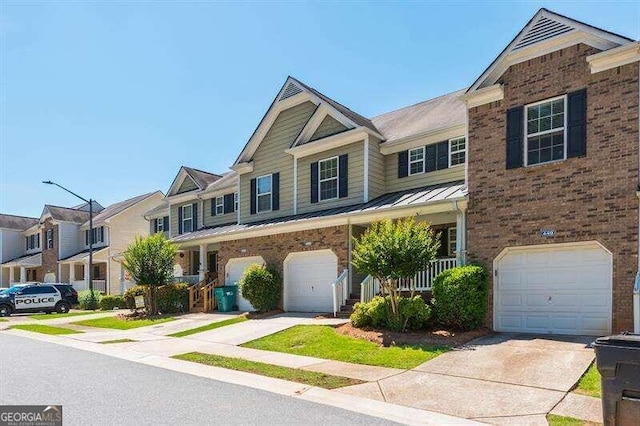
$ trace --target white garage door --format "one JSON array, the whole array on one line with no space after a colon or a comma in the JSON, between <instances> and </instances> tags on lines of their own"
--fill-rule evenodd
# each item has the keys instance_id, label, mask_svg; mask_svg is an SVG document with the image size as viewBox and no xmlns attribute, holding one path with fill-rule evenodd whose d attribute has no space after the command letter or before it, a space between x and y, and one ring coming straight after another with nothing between
<instances>
[{"instance_id":1,"label":"white garage door","mask_svg":"<svg viewBox=\"0 0 640 426\"><path fill-rule=\"evenodd\" d=\"M288 311L311 312L332 312L333 301L331 285L337 279L337 256L330 250L317 250L313 251L292 253L288 255L284 262L285 299L284 308Z\"/></svg>"},{"instance_id":2,"label":"white garage door","mask_svg":"<svg viewBox=\"0 0 640 426\"><path fill-rule=\"evenodd\" d=\"M521 248L509 248L497 258L496 265L497 275L494 301L495 313L495 327L497 331L591 335L603 335L611 332L612 283L612 256L603 247L594 242L581 244L558 244Z\"/></svg>"},{"instance_id":3,"label":"white garage door","mask_svg":"<svg viewBox=\"0 0 640 426\"><path fill-rule=\"evenodd\" d=\"M238 285L246 268L253 264L265 265L264 259L260 256L252 256L254 257L233 258L229 260L225 267L225 285ZM238 309L241 311L253 311L254 309L250 302L244 298L242 296L240 291L238 291Z\"/></svg>"}]
</instances>

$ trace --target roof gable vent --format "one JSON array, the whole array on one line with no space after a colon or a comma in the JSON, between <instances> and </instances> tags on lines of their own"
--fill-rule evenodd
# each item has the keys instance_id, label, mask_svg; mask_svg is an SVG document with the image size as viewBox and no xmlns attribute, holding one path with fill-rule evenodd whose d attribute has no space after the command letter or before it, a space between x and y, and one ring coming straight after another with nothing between
<instances>
[{"instance_id":1,"label":"roof gable vent","mask_svg":"<svg viewBox=\"0 0 640 426\"><path fill-rule=\"evenodd\" d=\"M541 16L527 32L523 34L516 44L514 45L513 50L517 50L534 44L560 35L574 30L574 28L561 22Z\"/></svg>"},{"instance_id":2,"label":"roof gable vent","mask_svg":"<svg viewBox=\"0 0 640 426\"><path fill-rule=\"evenodd\" d=\"M293 83L289 83L287 87L284 90L281 95L278 99L278 101L281 101L288 98L296 95L302 92L302 89L298 86Z\"/></svg>"}]
</instances>

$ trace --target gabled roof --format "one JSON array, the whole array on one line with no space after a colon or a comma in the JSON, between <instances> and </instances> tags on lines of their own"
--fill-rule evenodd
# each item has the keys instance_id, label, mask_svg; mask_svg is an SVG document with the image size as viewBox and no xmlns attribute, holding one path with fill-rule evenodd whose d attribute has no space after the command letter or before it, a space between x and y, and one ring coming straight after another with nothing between
<instances>
[{"instance_id":1,"label":"gabled roof","mask_svg":"<svg viewBox=\"0 0 640 426\"><path fill-rule=\"evenodd\" d=\"M13 229L22 231L27 229L37 224L40 221L36 218L6 214L0 214L0 228Z\"/></svg>"},{"instance_id":2,"label":"gabled roof","mask_svg":"<svg viewBox=\"0 0 640 426\"><path fill-rule=\"evenodd\" d=\"M466 120L466 106L459 98L467 89L457 91L407 107L377 116L372 119L373 123L387 139L385 143L392 143L405 138L422 134L426 132L453 127L459 125L464 125Z\"/></svg>"},{"instance_id":3,"label":"gabled roof","mask_svg":"<svg viewBox=\"0 0 640 426\"><path fill-rule=\"evenodd\" d=\"M144 194L110 205L103 210L98 214L93 216L93 224L94 226L98 225L131 207L140 202L156 194L162 194L161 190L148 193ZM88 226L88 221L82 224Z\"/></svg>"},{"instance_id":4,"label":"gabled roof","mask_svg":"<svg viewBox=\"0 0 640 426\"><path fill-rule=\"evenodd\" d=\"M93 210L94 214L103 210L104 210L104 207L98 202L94 200L92 200ZM89 211L89 204L90 203L86 202L70 208L76 210L80 210Z\"/></svg>"},{"instance_id":5,"label":"gabled roof","mask_svg":"<svg viewBox=\"0 0 640 426\"><path fill-rule=\"evenodd\" d=\"M273 101L236 160L234 165L250 161L253 155L280 113L285 110L308 101L319 107L323 107L333 118L351 128L364 128L371 132L379 134L374 124L370 120L328 97L317 90L289 76Z\"/></svg>"},{"instance_id":6,"label":"gabled roof","mask_svg":"<svg viewBox=\"0 0 640 426\"><path fill-rule=\"evenodd\" d=\"M159 216L164 216L169 214L169 204L166 200L162 202L159 205L152 209L148 211L144 214L144 217L147 218Z\"/></svg>"},{"instance_id":7,"label":"gabled roof","mask_svg":"<svg viewBox=\"0 0 640 426\"><path fill-rule=\"evenodd\" d=\"M467 92L471 92L483 87L489 86L495 83L508 67L517 63L580 43L584 43L602 50L608 50L634 41L635 40L593 26L542 8L533 17L472 85ZM544 46L542 50L537 49Z\"/></svg>"},{"instance_id":8,"label":"gabled roof","mask_svg":"<svg viewBox=\"0 0 640 426\"><path fill-rule=\"evenodd\" d=\"M181 166L180 170L174 179L168 191L166 196L176 195L178 190L186 178L191 179L194 183L198 190L202 190L206 189L208 185L220 179L223 176L189 167L185 166Z\"/></svg>"},{"instance_id":9,"label":"gabled roof","mask_svg":"<svg viewBox=\"0 0 640 426\"><path fill-rule=\"evenodd\" d=\"M238 173L234 171L230 171L223 174L221 178L213 182L208 185L204 192L214 192L224 188L235 187L238 181Z\"/></svg>"},{"instance_id":10,"label":"gabled roof","mask_svg":"<svg viewBox=\"0 0 640 426\"><path fill-rule=\"evenodd\" d=\"M42 216L41 217L48 213L51 215L52 219L59 221L70 222L81 224L85 222L89 219L89 212L87 211L70 208L63 207L50 205L45 205Z\"/></svg>"}]
</instances>

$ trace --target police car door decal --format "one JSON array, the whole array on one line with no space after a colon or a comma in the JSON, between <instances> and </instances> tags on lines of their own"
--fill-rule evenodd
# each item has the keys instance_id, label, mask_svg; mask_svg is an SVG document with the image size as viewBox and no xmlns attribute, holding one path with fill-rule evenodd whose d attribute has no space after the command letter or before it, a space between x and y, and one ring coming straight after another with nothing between
<instances>
[{"instance_id":1,"label":"police car door decal","mask_svg":"<svg viewBox=\"0 0 640 426\"><path fill-rule=\"evenodd\" d=\"M59 294L57 292L49 293L45 293L41 290L34 294L28 294L34 291L33 287L24 289L21 293L23 294L16 294L14 302L16 310L43 308L50 308L55 307L55 305L60 298Z\"/></svg>"}]
</instances>

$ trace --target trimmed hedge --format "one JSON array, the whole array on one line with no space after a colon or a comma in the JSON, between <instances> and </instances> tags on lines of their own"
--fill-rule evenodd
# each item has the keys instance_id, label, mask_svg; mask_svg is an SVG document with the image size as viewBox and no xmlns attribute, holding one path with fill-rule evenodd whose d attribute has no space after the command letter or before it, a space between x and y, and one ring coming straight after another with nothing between
<instances>
[{"instance_id":1,"label":"trimmed hedge","mask_svg":"<svg viewBox=\"0 0 640 426\"><path fill-rule=\"evenodd\" d=\"M101 310L106 310L104 311L113 310L116 308L120 309L125 307L125 303L123 297L119 295L104 295L100 300L99 305Z\"/></svg>"},{"instance_id":2,"label":"trimmed hedge","mask_svg":"<svg viewBox=\"0 0 640 426\"><path fill-rule=\"evenodd\" d=\"M282 283L280 275L274 268L262 266L262 265L255 264L249 266L244 273L239 284L241 295L250 302L255 309L261 312L265 312L276 308L280 299L282 291Z\"/></svg>"},{"instance_id":3,"label":"trimmed hedge","mask_svg":"<svg viewBox=\"0 0 640 426\"><path fill-rule=\"evenodd\" d=\"M156 288L156 303L158 312L165 313L177 313L188 312L189 285L185 283L173 283ZM123 296L125 308L135 309L135 296L145 296L145 303L148 303L148 286L136 285L125 291Z\"/></svg>"},{"instance_id":4,"label":"trimmed hedge","mask_svg":"<svg viewBox=\"0 0 640 426\"><path fill-rule=\"evenodd\" d=\"M124 292L123 297L125 303L125 307L129 309L135 309L135 296L147 296L147 290L145 286L138 285L134 285L134 286L128 289Z\"/></svg>"},{"instance_id":5,"label":"trimmed hedge","mask_svg":"<svg viewBox=\"0 0 640 426\"><path fill-rule=\"evenodd\" d=\"M97 310L100 306L100 301L102 297L101 293L93 289L93 294L94 298L91 301L91 291L87 289L88 290L83 290L78 293L78 303L80 308L86 310Z\"/></svg>"},{"instance_id":6,"label":"trimmed hedge","mask_svg":"<svg viewBox=\"0 0 640 426\"><path fill-rule=\"evenodd\" d=\"M453 268L443 272L436 277L432 286L432 304L436 321L444 326L466 330L476 329L482 326L488 311L488 273L484 267L471 265Z\"/></svg>"},{"instance_id":7,"label":"trimmed hedge","mask_svg":"<svg viewBox=\"0 0 640 426\"><path fill-rule=\"evenodd\" d=\"M424 328L429 322L431 318L431 309L420 296L398 298L398 316L393 316L391 308L390 297L377 296L367 303L355 303L353 312L350 317L351 322L354 327L359 327L372 326L378 328L382 328L399 331L410 330L418 330Z\"/></svg>"}]
</instances>

